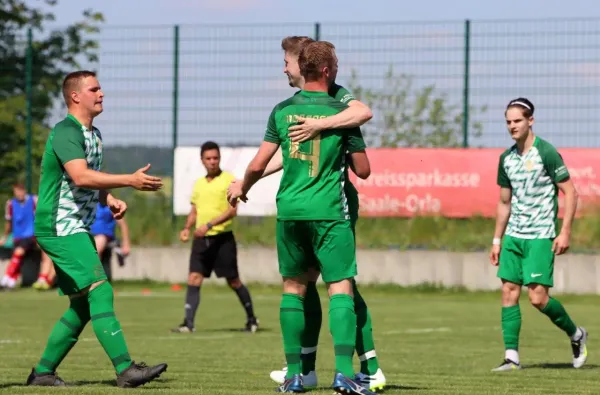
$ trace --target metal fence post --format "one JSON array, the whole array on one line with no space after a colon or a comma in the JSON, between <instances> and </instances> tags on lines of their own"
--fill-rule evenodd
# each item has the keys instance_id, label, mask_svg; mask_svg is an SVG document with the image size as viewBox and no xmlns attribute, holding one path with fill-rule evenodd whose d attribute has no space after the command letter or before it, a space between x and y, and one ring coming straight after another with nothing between
<instances>
[{"instance_id":1,"label":"metal fence post","mask_svg":"<svg viewBox=\"0 0 600 395\"><path fill-rule=\"evenodd\" d=\"M27 33L26 63L25 72L26 73L25 80L26 106L26 126L25 124L26 132L26 188L29 194L32 194L32 90L33 56L33 39L32 28L28 28Z\"/></svg>"},{"instance_id":2,"label":"metal fence post","mask_svg":"<svg viewBox=\"0 0 600 395\"><path fill-rule=\"evenodd\" d=\"M469 73L470 69L470 20L465 20L464 41L464 71L463 94L463 123L462 127L463 131L463 148L469 148L469 125L470 121L469 112L469 81L470 77Z\"/></svg>"},{"instance_id":3,"label":"metal fence post","mask_svg":"<svg viewBox=\"0 0 600 395\"><path fill-rule=\"evenodd\" d=\"M172 109L172 169L171 192L171 200L172 204L171 211L171 221L174 226L176 219L174 209L174 193L175 189L174 185L175 171L175 151L178 145L178 117L179 103L178 105L179 91L178 85L179 77L179 25L175 25L174 28L173 57L173 74Z\"/></svg>"},{"instance_id":4,"label":"metal fence post","mask_svg":"<svg viewBox=\"0 0 600 395\"><path fill-rule=\"evenodd\" d=\"M315 25L315 40L318 41L320 40L321 32L321 24L318 22L316 22Z\"/></svg>"}]
</instances>

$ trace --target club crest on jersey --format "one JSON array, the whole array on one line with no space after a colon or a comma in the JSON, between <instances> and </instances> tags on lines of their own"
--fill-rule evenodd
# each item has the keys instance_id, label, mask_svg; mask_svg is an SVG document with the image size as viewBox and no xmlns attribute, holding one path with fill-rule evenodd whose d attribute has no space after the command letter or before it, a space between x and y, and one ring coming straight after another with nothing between
<instances>
[{"instance_id":1,"label":"club crest on jersey","mask_svg":"<svg viewBox=\"0 0 600 395\"><path fill-rule=\"evenodd\" d=\"M532 171L534 168L534 164L532 160L527 160L524 165L525 169L528 171Z\"/></svg>"}]
</instances>

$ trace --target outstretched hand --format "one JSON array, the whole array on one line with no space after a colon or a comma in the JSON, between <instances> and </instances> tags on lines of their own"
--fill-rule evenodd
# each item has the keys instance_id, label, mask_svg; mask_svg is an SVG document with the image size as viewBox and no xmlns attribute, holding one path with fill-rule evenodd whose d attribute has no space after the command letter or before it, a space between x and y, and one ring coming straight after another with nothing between
<instances>
[{"instance_id":1,"label":"outstretched hand","mask_svg":"<svg viewBox=\"0 0 600 395\"><path fill-rule=\"evenodd\" d=\"M136 189L142 191L156 191L161 189L163 185L162 180L158 177L150 176L145 173L151 168L151 164L147 164L147 165L139 169L134 173L132 175L132 179L131 186Z\"/></svg>"},{"instance_id":2,"label":"outstretched hand","mask_svg":"<svg viewBox=\"0 0 600 395\"><path fill-rule=\"evenodd\" d=\"M246 195L242 192L242 180L234 180L228 188L227 195L227 199L229 203L232 207L236 207L238 200L240 200L245 203L248 200Z\"/></svg>"}]
</instances>

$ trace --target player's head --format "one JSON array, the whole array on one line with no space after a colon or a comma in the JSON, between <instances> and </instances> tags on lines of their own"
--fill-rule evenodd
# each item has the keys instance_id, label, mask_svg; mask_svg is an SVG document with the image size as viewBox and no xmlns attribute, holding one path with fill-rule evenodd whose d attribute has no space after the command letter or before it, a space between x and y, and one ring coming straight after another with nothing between
<instances>
[{"instance_id":1,"label":"player's head","mask_svg":"<svg viewBox=\"0 0 600 395\"><path fill-rule=\"evenodd\" d=\"M331 43L324 41L315 41L305 46L300 53L298 60L301 75L304 77L305 82L323 81L330 85L335 79L337 75L337 58L335 52L335 47Z\"/></svg>"},{"instance_id":2,"label":"player's head","mask_svg":"<svg viewBox=\"0 0 600 395\"><path fill-rule=\"evenodd\" d=\"M18 182L13 185L13 194L16 199L20 201L24 201L26 194L26 189L25 187L22 183Z\"/></svg>"},{"instance_id":3,"label":"player's head","mask_svg":"<svg viewBox=\"0 0 600 395\"><path fill-rule=\"evenodd\" d=\"M220 149L218 144L212 141L206 141L201 147L201 159L202 163L206 169L208 176L212 176L220 172Z\"/></svg>"},{"instance_id":4,"label":"player's head","mask_svg":"<svg viewBox=\"0 0 600 395\"><path fill-rule=\"evenodd\" d=\"M507 127L509 132L514 140L523 140L528 136L535 119L533 116L535 108L533 104L527 99L521 97L510 101L506 108L505 115Z\"/></svg>"},{"instance_id":5,"label":"player's head","mask_svg":"<svg viewBox=\"0 0 600 395\"><path fill-rule=\"evenodd\" d=\"M281 47L284 52L284 72L287 76L290 87L302 88L304 81L299 69L298 58L301 51L307 44L314 42L312 38L305 36L290 36L282 39Z\"/></svg>"},{"instance_id":6,"label":"player's head","mask_svg":"<svg viewBox=\"0 0 600 395\"><path fill-rule=\"evenodd\" d=\"M82 70L68 74L63 81L62 90L64 100L69 109L75 109L93 117L99 115L103 110L103 93L94 71Z\"/></svg>"}]
</instances>

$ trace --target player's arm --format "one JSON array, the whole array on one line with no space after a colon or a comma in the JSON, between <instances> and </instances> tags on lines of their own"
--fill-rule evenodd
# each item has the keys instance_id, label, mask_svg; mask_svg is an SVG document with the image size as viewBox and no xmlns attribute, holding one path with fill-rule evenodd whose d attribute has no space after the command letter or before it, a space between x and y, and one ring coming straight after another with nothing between
<instances>
[{"instance_id":1,"label":"player's arm","mask_svg":"<svg viewBox=\"0 0 600 395\"><path fill-rule=\"evenodd\" d=\"M208 220L207 226L212 227L223 223L233 218L237 215L237 207L229 207L228 209L221 214L214 218L209 221Z\"/></svg>"},{"instance_id":2,"label":"player's arm","mask_svg":"<svg viewBox=\"0 0 600 395\"><path fill-rule=\"evenodd\" d=\"M349 107L345 110L338 113L333 116L314 120L317 128L321 130L338 129L360 127L371 119L373 115L371 109L365 104L357 100L353 100L348 103Z\"/></svg>"},{"instance_id":3,"label":"player's arm","mask_svg":"<svg viewBox=\"0 0 600 395\"><path fill-rule=\"evenodd\" d=\"M507 226L511 211L511 207L512 189L509 187L501 186L500 193L500 197L497 205L496 214L496 221L494 235L494 240L493 244L499 245Z\"/></svg>"},{"instance_id":4,"label":"player's arm","mask_svg":"<svg viewBox=\"0 0 600 395\"><path fill-rule=\"evenodd\" d=\"M570 235L574 218L576 213L578 202L578 193L570 177L564 181L557 183L558 188L564 195L564 214L560 234Z\"/></svg>"},{"instance_id":5,"label":"player's arm","mask_svg":"<svg viewBox=\"0 0 600 395\"><path fill-rule=\"evenodd\" d=\"M128 225L128 224L124 218L122 218L116 221L118 225L120 230L122 243L121 247L125 254L126 256L129 253L131 244L130 235L130 231Z\"/></svg>"},{"instance_id":6,"label":"player's arm","mask_svg":"<svg viewBox=\"0 0 600 395\"><path fill-rule=\"evenodd\" d=\"M69 176L78 187L92 189L107 189L127 187L132 187L142 190L159 190L162 186L162 182L160 178L149 176L144 173L151 167L148 165L133 174L110 174L94 170L88 169L86 160L84 140L82 134L70 129L68 129L56 134L53 140L52 147L56 155L65 169Z\"/></svg>"},{"instance_id":7,"label":"player's arm","mask_svg":"<svg viewBox=\"0 0 600 395\"><path fill-rule=\"evenodd\" d=\"M185 223L184 230L188 230L188 231L193 227L196 222L197 215L196 206L196 205L192 203L191 206L190 212L189 212Z\"/></svg>"},{"instance_id":8,"label":"player's arm","mask_svg":"<svg viewBox=\"0 0 600 395\"><path fill-rule=\"evenodd\" d=\"M12 203L10 200L6 202L5 209L5 222L4 237L4 241L9 236L12 230Z\"/></svg>"},{"instance_id":9,"label":"player's arm","mask_svg":"<svg viewBox=\"0 0 600 395\"><path fill-rule=\"evenodd\" d=\"M283 168L283 158L282 153L280 147L273 157L269 162L266 167L261 178L264 178L277 172L282 170Z\"/></svg>"},{"instance_id":10,"label":"player's arm","mask_svg":"<svg viewBox=\"0 0 600 395\"><path fill-rule=\"evenodd\" d=\"M263 175L268 164L280 147L280 144L268 141L263 141L256 155L247 167L241 187L242 196L248 195L247 194L253 185L260 180Z\"/></svg>"},{"instance_id":11,"label":"player's arm","mask_svg":"<svg viewBox=\"0 0 600 395\"><path fill-rule=\"evenodd\" d=\"M350 168L359 178L364 179L369 178L371 171L369 159L366 152L366 145L361 131L358 127L350 129L346 136L346 143L348 152Z\"/></svg>"}]
</instances>

